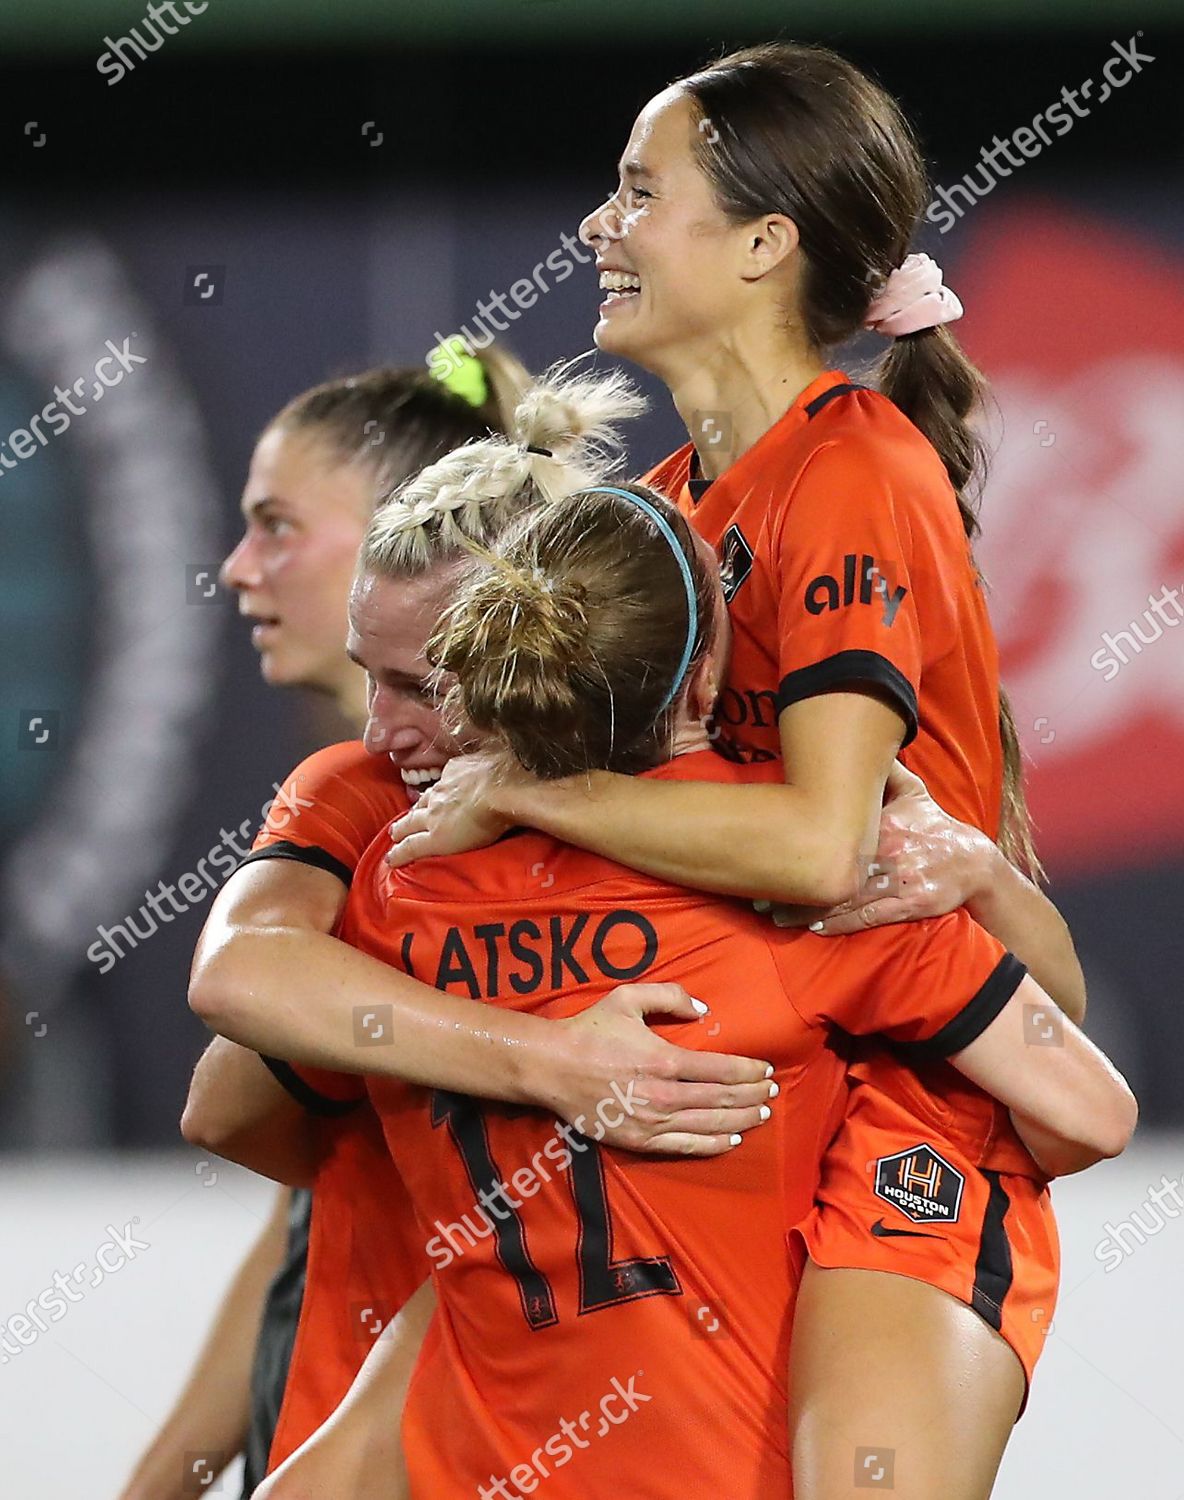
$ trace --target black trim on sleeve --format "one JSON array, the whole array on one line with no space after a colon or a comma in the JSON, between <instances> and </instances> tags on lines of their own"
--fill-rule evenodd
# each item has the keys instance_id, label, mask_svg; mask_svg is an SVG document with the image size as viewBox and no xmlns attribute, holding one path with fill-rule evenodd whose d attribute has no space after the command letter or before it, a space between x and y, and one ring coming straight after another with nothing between
<instances>
[{"instance_id":1,"label":"black trim on sleeve","mask_svg":"<svg viewBox=\"0 0 1184 1500\"><path fill-rule=\"evenodd\" d=\"M276 1079L298 1103L311 1113L324 1117L341 1117L353 1111L362 1101L358 1099L335 1099L316 1090L297 1074L288 1062L259 1053L260 1058Z\"/></svg>"},{"instance_id":2,"label":"black trim on sleeve","mask_svg":"<svg viewBox=\"0 0 1184 1500\"><path fill-rule=\"evenodd\" d=\"M930 1038L913 1042L895 1042L895 1049L910 1063L945 1059L974 1042L996 1018L1014 994L1027 973L1027 967L1009 952L1003 955L989 977L962 1010Z\"/></svg>"},{"instance_id":3,"label":"black trim on sleeve","mask_svg":"<svg viewBox=\"0 0 1184 1500\"><path fill-rule=\"evenodd\" d=\"M795 670L782 679L777 694L777 714L796 702L855 683L867 684L884 692L906 720L906 729L902 748L912 743L918 731L918 714L916 693L911 683L895 665L877 652L853 649L842 651L809 666Z\"/></svg>"},{"instance_id":4,"label":"black trim on sleeve","mask_svg":"<svg viewBox=\"0 0 1184 1500\"><path fill-rule=\"evenodd\" d=\"M352 882L353 870L337 858L318 846L302 846L289 841L279 841L252 851L240 861L239 869L253 862L268 859L287 859L321 869L339 878L348 890Z\"/></svg>"},{"instance_id":5,"label":"black trim on sleeve","mask_svg":"<svg viewBox=\"0 0 1184 1500\"><path fill-rule=\"evenodd\" d=\"M808 403L804 409L807 419L811 419L835 398L856 391L870 389L864 385L849 383L841 383L825 391Z\"/></svg>"}]
</instances>

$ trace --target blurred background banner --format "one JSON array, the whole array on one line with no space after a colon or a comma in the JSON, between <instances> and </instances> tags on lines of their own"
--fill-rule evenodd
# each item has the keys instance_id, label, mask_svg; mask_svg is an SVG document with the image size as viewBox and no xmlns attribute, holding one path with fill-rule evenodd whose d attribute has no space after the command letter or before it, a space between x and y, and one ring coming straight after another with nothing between
<instances>
[{"instance_id":1,"label":"blurred background banner","mask_svg":"<svg viewBox=\"0 0 1184 1500\"><path fill-rule=\"evenodd\" d=\"M493 331L533 368L589 349L598 293L576 225L605 196L636 110L669 79L725 48L781 35L833 44L895 92L920 133L935 188L922 238L967 307L957 333L993 382L993 470L986 485L979 552L1029 767L1030 795L1053 896L1071 923L1090 979L1090 1031L1129 1077L1168 1160L1184 1160L1184 946L1184 211L1179 56L1184 23L1177 0L933 0L777 0L433 0L208 0L207 5L10 0L0 10L4 233L0 241L0 989L5 997L0 1144L10 1152L173 1150L189 1075L206 1036L184 1004L188 962L214 887L190 883L182 912L160 916L147 897L253 829L276 783L314 746L347 733L309 698L270 692L216 569L239 534L238 500L256 435L290 396L323 379L381 363L420 363L441 333ZM685 438L666 396L644 379L653 404L630 437L638 473ZM1142 1159L1100 1204L1112 1215L1145 1196ZM9 1156L18 1203L39 1193L26 1157ZM1095 1198L1082 1196L1081 1223L1094 1228Z\"/></svg>"}]
</instances>

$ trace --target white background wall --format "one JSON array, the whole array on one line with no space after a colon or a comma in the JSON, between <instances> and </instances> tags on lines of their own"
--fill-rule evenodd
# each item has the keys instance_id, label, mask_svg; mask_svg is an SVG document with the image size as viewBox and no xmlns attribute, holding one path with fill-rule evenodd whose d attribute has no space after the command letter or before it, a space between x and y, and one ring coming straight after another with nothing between
<instances>
[{"instance_id":1,"label":"white background wall","mask_svg":"<svg viewBox=\"0 0 1184 1500\"><path fill-rule=\"evenodd\" d=\"M170 1405L223 1286L269 1210L270 1190L260 1180L191 1152L141 1158L9 1159L0 1166L0 1324L82 1261L91 1267L111 1225L121 1232L126 1224L150 1248L91 1288L30 1345L0 1364L0 1495L25 1500L114 1500L126 1471ZM1055 1195L1064 1251L1063 1293L1027 1413L1017 1428L995 1491L1000 1500L1129 1500L1181 1500L1184 1495L1184 1214L1169 1201L1162 1229L1108 1273L1094 1253L1107 1229L1137 1210L1144 1225L1156 1225L1156 1210L1147 1208L1149 1188L1184 1177L1184 1136L1145 1136L1121 1159L1058 1185ZM228 1475L214 1494L237 1496L237 1479Z\"/></svg>"}]
</instances>

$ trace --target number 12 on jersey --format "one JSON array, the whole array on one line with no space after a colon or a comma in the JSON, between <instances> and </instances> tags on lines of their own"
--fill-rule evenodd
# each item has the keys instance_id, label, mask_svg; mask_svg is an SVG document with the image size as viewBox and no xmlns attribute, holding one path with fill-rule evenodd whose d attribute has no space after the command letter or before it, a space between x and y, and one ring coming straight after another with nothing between
<instances>
[{"instance_id":1,"label":"number 12 on jersey","mask_svg":"<svg viewBox=\"0 0 1184 1500\"><path fill-rule=\"evenodd\" d=\"M580 1315L652 1295L682 1295L682 1289L669 1257L663 1255L617 1260L613 1258L613 1222L600 1148L596 1143L574 1131L568 1134L570 1162L568 1177L576 1215L575 1256L579 1279L579 1310ZM532 1260L521 1215L507 1200L504 1181L492 1153L484 1109L477 1099L448 1091L433 1090L430 1103L432 1127L446 1126L461 1158L479 1204L500 1193L500 1212L485 1211L493 1226L496 1253L503 1267L514 1278L527 1325L539 1330L559 1322L552 1285Z\"/></svg>"}]
</instances>

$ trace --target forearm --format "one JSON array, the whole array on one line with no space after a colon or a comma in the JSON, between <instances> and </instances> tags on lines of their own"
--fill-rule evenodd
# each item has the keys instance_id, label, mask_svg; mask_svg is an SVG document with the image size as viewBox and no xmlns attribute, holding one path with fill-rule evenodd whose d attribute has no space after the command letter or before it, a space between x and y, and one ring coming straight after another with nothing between
<instances>
[{"instance_id":1,"label":"forearm","mask_svg":"<svg viewBox=\"0 0 1184 1500\"><path fill-rule=\"evenodd\" d=\"M194 1476L185 1470L186 1456L198 1453L217 1453L229 1463L243 1448L250 1416L250 1380L255 1346L267 1289L282 1261L287 1232L288 1193L279 1192L270 1218L240 1267L224 1297L188 1381L153 1442L141 1458L119 1500L181 1500L193 1492Z\"/></svg>"},{"instance_id":2,"label":"forearm","mask_svg":"<svg viewBox=\"0 0 1184 1500\"><path fill-rule=\"evenodd\" d=\"M237 928L214 952L203 955L190 985L190 1006L213 1030L245 1047L312 1067L399 1078L409 1082L518 1103L548 1103L545 1079L562 1066L568 1048L564 1034L553 1022L440 992L330 936L303 928Z\"/></svg>"},{"instance_id":3,"label":"forearm","mask_svg":"<svg viewBox=\"0 0 1184 1500\"><path fill-rule=\"evenodd\" d=\"M320 1121L296 1103L276 1080L256 1052L219 1036L210 1043L195 1069L181 1123L181 1133L188 1142L288 1186L310 1186L323 1158L324 1140Z\"/></svg>"},{"instance_id":4,"label":"forearm","mask_svg":"<svg viewBox=\"0 0 1184 1500\"><path fill-rule=\"evenodd\" d=\"M1000 941L1025 964L1036 981L1076 1025L1083 1023L1086 1007L1086 991L1084 977L1067 924L1050 899L996 850L990 861L989 870L977 893L966 902L967 909L977 922Z\"/></svg>"},{"instance_id":5,"label":"forearm","mask_svg":"<svg viewBox=\"0 0 1184 1500\"><path fill-rule=\"evenodd\" d=\"M1014 1128L1038 1167L1050 1178L1068 1175L1085 1170L1104 1158L1104 1153L1073 1140L1068 1140L1048 1129L1032 1118L1013 1110L1010 1115Z\"/></svg>"},{"instance_id":6,"label":"forearm","mask_svg":"<svg viewBox=\"0 0 1184 1500\"><path fill-rule=\"evenodd\" d=\"M858 849L874 847L879 793L853 821L851 808L830 808L791 784L734 785L651 780L598 772L589 776L548 782L512 783L491 793L498 812L509 819L671 883L728 895L793 904L829 906L849 898L858 886Z\"/></svg>"}]
</instances>

